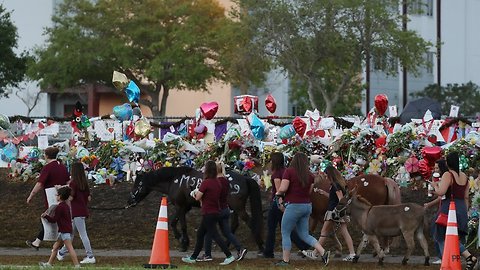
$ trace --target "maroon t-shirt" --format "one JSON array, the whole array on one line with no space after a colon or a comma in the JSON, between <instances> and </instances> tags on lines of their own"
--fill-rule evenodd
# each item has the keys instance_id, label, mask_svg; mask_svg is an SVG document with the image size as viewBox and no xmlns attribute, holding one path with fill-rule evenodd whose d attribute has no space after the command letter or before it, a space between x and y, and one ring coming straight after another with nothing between
<instances>
[{"instance_id":1,"label":"maroon t-shirt","mask_svg":"<svg viewBox=\"0 0 480 270\"><path fill-rule=\"evenodd\" d=\"M222 187L219 202L221 211L222 210L228 208L227 197L228 199L229 189L229 184L228 180L224 177L219 177L218 180L221 183Z\"/></svg>"},{"instance_id":2,"label":"maroon t-shirt","mask_svg":"<svg viewBox=\"0 0 480 270\"><path fill-rule=\"evenodd\" d=\"M278 178L279 179L283 179L283 175L285 170L285 168L281 168L281 169L276 170L272 172L272 175L270 180L272 188L272 198L273 200L277 191L275 185L274 179Z\"/></svg>"},{"instance_id":3,"label":"maroon t-shirt","mask_svg":"<svg viewBox=\"0 0 480 270\"><path fill-rule=\"evenodd\" d=\"M201 210L202 214L219 214L220 210L220 197L222 189L222 185L216 178L211 179L207 179L203 180L198 190L203 193L202 200Z\"/></svg>"},{"instance_id":4,"label":"maroon t-shirt","mask_svg":"<svg viewBox=\"0 0 480 270\"><path fill-rule=\"evenodd\" d=\"M60 162L55 160L45 165L42 169L39 177L38 182L43 184L43 188L45 189L53 187L56 185L66 185L69 180L69 174L66 167ZM48 204L45 192L44 193L45 205L45 209L48 209Z\"/></svg>"},{"instance_id":5,"label":"maroon t-shirt","mask_svg":"<svg viewBox=\"0 0 480 270\"><path fill-rule=\"evenodd\" d=\"M310 196L310 190L311 186L314 182L314 178L312 174L308 172L308 178L307 183L303 188L300 181L294 168L287 168L284 173L282 179L287 179L290 181L288 189L285 195L285 202L292 203L311 203Z\"/></svg>"},{"instance_id":6,"label":"maroon t-shirt","mask_svg":"<svg viewBox=\"0 0 480 270\"><path fill-rule=\"evenodd\" d=\"M83 191L82 192L74 181L71 181L69 185L72 190L71 196L73 197L71 203L72 217L88 217L89 215L88 207L87 206L88 202L88 198L90 194L90 191L88 187Z\"/></svg>"},{"instance_id":7,"label":"maroon t-shirt","mask_svg":"<svg viewBox=\"0 0 480 270\"><path fill-rule=\"evenodd\" d=\"M61 233L71 233L73 232L72 225L72 220L69 207L65 201L59 203L56 207L54 211L54 215L52 216L47 215L45 217L49 222L54 223L56 222L58 226L58 231Z\"/></svg>"}]
</instances>

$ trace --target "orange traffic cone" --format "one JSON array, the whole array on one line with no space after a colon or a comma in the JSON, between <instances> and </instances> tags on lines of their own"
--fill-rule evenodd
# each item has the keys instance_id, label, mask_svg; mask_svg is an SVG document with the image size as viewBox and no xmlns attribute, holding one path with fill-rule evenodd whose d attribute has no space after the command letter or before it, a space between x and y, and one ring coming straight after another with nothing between
<instances>
[{"instance_id":1,"label":"orange traffic cone","mask_svg":"<svg viewBox=\"0 0 480 270\"><path fill-rule=\"evenodd\" d=\"M455 202L452 200L450 203L449 209L447 226L445 238L443 254L442 259L441 270L461 270L461 259L459 243L458 231L457 226L456 211Z\"/></svg>"},{"instance_id":2,"label":"orange traffic cone","mask_svg":"<svg viewBox=\"0 0 480 270\"><path fill-rule=\"evenodd\" d=\"M176 266L170 264L169 246L168 231L167 201L167 197L162 197L160 209L156 226L156 230L154 238L152 250L150 259L149 264L144 264L144 268L176 268Z\"/></svg>"}]
</instances>

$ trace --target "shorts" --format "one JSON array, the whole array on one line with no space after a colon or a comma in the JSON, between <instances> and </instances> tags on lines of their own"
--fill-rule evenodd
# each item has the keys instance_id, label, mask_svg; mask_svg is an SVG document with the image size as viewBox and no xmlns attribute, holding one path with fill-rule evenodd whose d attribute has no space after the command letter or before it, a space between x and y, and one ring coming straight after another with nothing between
<instances>
[{"instance_id":1,"label":"shorts","mask_svg":"<svg viewBox=\"0 0 480 270\"><path fill-rule=\"evenodd\" d=\"M334 211L326 211L324 218L324 221L332 221L342 223L349 223L350 221L350 217L346 215L341 217L337 216L336 212Z\"/></svg>"},{"instance_id":2,"label":"shorts","mask_svg":"<svg viewBox=\"0 0 480 270\"><path fill-rule=\"evenodd\" d=\"M68 240L72 240L72 234L70 233L62 233L61 231L58 235L57 240L61 240L63 241Z\"/></svg>"}]
</instances>

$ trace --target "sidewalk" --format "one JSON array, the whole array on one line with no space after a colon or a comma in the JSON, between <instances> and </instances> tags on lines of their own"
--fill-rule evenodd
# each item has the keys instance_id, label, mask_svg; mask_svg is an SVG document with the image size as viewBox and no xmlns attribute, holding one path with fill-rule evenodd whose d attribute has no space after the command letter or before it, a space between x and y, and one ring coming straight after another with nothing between
<instances>
[{"instance_id":1,"label":"sidewalk","mask_svg":"<svg viewBox=\"0 0 480 270\"><path fill-rule=\"evenodd\" d=\"M117 250L95 249L94 253L96 257L150 257L152 251L148 250ZM51 248L40 248L38 251L32 248L10 248L0 247L0 256L50 256ZM389 263L401 264L403 255L391 256L393 255L386 255L384 262ZM424 256L410 256L409 264L423 265L424 261ZM360 258L359 262L375 262L379 261L370 254L363 254ZM189 255L193 251L181 252L174 250L170 250L170 257L181 257ZM258 259L256 251L247 252L246 259ZM212 256L215 258L223 258L224 254L221 252L212 252ZM292 253L292 260L307 260L302 258L295 253ZM279 252L275 252L275 258L280 259L282 254ZM77 251L80 257L84 255L84 250L81 249ZM341 258L333 258L333 253L331 260L340 262ZM436 257L431 257L430 263L436 260ZM273 259L264 259L268 261Z\"/></svg>"}]
</instances>

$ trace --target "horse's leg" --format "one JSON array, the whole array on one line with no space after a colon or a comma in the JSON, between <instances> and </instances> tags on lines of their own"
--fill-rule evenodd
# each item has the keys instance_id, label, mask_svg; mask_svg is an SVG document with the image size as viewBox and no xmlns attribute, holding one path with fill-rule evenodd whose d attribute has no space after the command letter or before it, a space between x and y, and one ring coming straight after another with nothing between
<instances>
[{"instance_id":1,"label":"horse's leg","mask_svg":"<svg viewBox=\"0 0 480 270\"><path fill-rule=\"evenodd\" d=\"M424 264L425 266L429 266L430 265L429 261L429 257L428 244L425 238L425 236L423 230L423 222L417 229L416 236L424 252L425 258Z\"/></svg>"},{"instance_id":2,"label":"horse's leg","mask_svg":"<svg viewBox=\"0 0 480 270\"><path fill-rule=\"evenodd\" d=\"M175 207L175 212L171 215L170 219L171 218L170 226L174 235L175 239L179 240L181 236L179 230L178 232L177 225L179 220L177 212L179 211L177 207Z\"/></svg>"},{"instance_id":3,"label":"horse's leg","mask_svg":"<svg viewBox=\"0 0 480 270\"><path fill-rule=\"evenodd\" d=\"M368 236L365 234L363 234L362 239L357 249L356 255L355 256L353 260L354 263L357 263L361 254L361 253L368 243Z\"/></svg>"},{"instance_id":4,"label":"horse's leg","mask_svg":"<svg viewBox=\"0 0 480 270\"><path fill-rule=\"evenodd\" d=\"M180 250L183 252L187 251L189 244L189 239L187 229L186 214L190 209L181 208L181 211L179 207L178 217L180 222L181 228L180 246Z\"/></svg>"},{"instance_id":5,"label":"horse's leg","mask_svg":"<svg viewBox=\"0 0 480 270\"><path fill-rule=\"evenodd\" d=\"M317 226L319 222L320 221L316 218L312 218L314 217L310 216L309 221L309 228L310 234L313 234L314 233Z\"/></svg>"},{"instance_id":6,"label":"horse's leg","mask_svg":"<svg viewBox=\"0 0 480 270\"><path fill-rule=\"evenodd\" d=\"M405 240L407 247L407 251L405 256L402 261L402 265L406 265L413 250L415 246L414 239L414 232L412 231L403 231L403 236Z\"/></svg>"},{"instance_id":7,"label":"horse's leg","mask_svg":"<svg viewBox=\"0 0 480 270\"><path fill-rule=\"evenodd\" d=\"M241 219L242 219L251 231L253 233L254 229L253 231L251 220L251 219L247 212L246 212L244 208L243 210L239 210L238 214L240 218ZM263 250L263 239L258 238L253 235L255 241L260 251Z\"/></svg>"}]
</instances>

